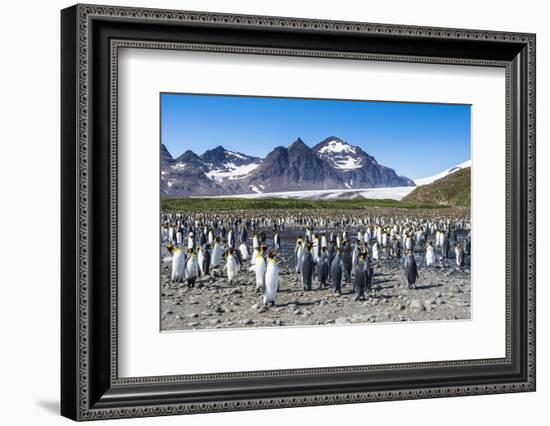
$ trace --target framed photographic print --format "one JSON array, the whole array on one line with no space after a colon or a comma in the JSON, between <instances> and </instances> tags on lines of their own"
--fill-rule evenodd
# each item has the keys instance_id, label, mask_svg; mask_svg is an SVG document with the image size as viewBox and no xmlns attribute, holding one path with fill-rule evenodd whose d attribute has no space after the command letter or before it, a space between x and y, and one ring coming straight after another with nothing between
<instances>
[{"instance_id":1,"label":"framed photographic print","mask_svg":"<svg viewBox=\"0 0 550 426\"><path fill-rule=\"evenodd\" d=\"M77 5L61 11L62 42L62 415L77 420L148 416L527 391L535 391L535 36L531 34L84 5Z\"/></svg>"}]
</instances>

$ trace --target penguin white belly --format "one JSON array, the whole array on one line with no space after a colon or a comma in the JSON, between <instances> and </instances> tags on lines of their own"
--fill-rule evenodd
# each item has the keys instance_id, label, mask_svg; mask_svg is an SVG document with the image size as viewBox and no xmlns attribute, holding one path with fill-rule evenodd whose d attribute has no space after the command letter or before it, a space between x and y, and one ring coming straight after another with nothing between
<instances>
[{"instance_id":1,"label":"penguin white belly","mask_svg":"<svg viewBox=\"0 0 550 426\"><path fill-rule=\"evenodd\" d=\"M435 252L433 248L434 247L428 247L426 254L426 265L429 266L433 265L435 261Z\"/></svg>"},{"instance_id":2,"label":"penguin white belly","mask_svg":"<svg viewBox=\"0 0 550 426\"><path fill-rule=\"evenodd\" d=\"M264 289L265 285L265 278L266 266L264 258L260 255L258 255L254 266L256 279L256 289Z\"/></svg>"},{"instance_id":3,"label":"penguin white belly","mask_svg":"<svg viewBox=\"0 0 550 426\"><path fill-rule=\"evenodd\" d=\"M235 280L239 272L237 263L234 257L230 255L229 257L228 255L227 266L227 270L228 280L231 284Z\"/></svg>"},{"instance_id":4,"label":"penguin white belly","mask_svg":"<svg viewBox=\"0 0 550 426\"><path fill-rule=\"evenodd\" d=\"M298 248L296 256L296 272L301 272L301 267L303 255L303 248L299 247L301 248Z\"/></svg>"},{"instance_id":5,"label":"penguin white belly","mask_svg":"<svg viewBox=\"0 0 550 426\"><path fill-rule=\"evenodd\" d=\"M256 263L256 259L259 254L259 250L258 249L254 249L253 254L251 258L251 265L255 265Z\"/></svg>"},{"instance_id":6,"label":"penguin white belly","mask_svg":"<svg viewBox=\"0 0 550 426\"><path fill-rule=\"evenodd\" d=\"M267 266L266 270L265 279L265 287L263 296L263 300L264 304L271 302L275 302L278 289L279 285L279 269L276 263L270 261Z\"/></svg>"},{"instance_id":7,"label":"penguin white belly","mask_svg":"<svg viewBox=\"0 0 550 426\"><path fill-rule=\"evenodd\" d=\"M222 251L220 246L217 244L215 244L212 254L211 259L211 264L213 268L217 267L220 265L221 261L221 255Z\"/></svg>"},{"instance_id":8,"label":"penguin white belly","mask_svg":"<svg viewBox=\"0 0 550 426\"><path fill-rule=\"evenodd\" d=\"M204 264L204 255L202 251L200 251L198 255L198 261L199 269L202 275L204 275L205 272L203 268Z\"/></svg>"},{"instance_id":9,"label":"penguin white belly","mask_svg":"<svg viewBox=\"0 0 550 426\"><path fill-rule=\"evenodd\" d=\"M188 279L196 279L198 276L198 264L197 259L194 255L187 260L186 269L186 274Z\"/></svg>"},{"instance_id":10,"label":"penguin white belly","mask_svg":"<svg viewBox=\"0 0 550 426\"><path fill-rule=\"evenodd\" d=\"M242 243L239 247L239 249L242 259L245 261L249 259L249 253L246 244Z\"/></svg>"},{"instance_id":11,"label":"penguin white belly","mask_svg":"<svg viewBox=\"0 0 550 426\"><path fill-rule=\"evenodd\" d=\"M379 258L379 254L378 247L379 246L375 245L373 247L373 260L378 260Z\"/></svg>"},{"instance_id":12,"label":"penguin white belly","mask_svg":"<svg viewBox=\"0 0 550 426\"><path fill-rule=\"evenodd\" d=\"M185 255L181 250L177 250L173 253L172 260L172 270L171 281L180 280L184 279L185 259Z\"/></svg>"}]
</instances>

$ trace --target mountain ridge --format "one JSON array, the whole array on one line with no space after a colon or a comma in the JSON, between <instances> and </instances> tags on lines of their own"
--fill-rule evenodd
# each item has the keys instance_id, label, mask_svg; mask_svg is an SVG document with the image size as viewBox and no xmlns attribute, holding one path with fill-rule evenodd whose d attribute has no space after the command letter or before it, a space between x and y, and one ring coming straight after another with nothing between
<instances>
[{"instance_id":1,"label":"mountain ridge","mask_svg":"<svg viewBox=\"0 0 550 426\"><path fill-rule=\"evenodd\" d=\"M262 159L239 152L228 150L221 145L205 151L201 156L189 150L174 159L165 145L161 145L161 190L163 196L194 196L227 195L276 192L284 190L315 190L415 186L414 181L406 177L398 175L394 170L378 163L375 158L356 146L344 141L336 136L330 136L311 148L299 137L287 147L277 146Z\"/></svg>"}]
</instances>

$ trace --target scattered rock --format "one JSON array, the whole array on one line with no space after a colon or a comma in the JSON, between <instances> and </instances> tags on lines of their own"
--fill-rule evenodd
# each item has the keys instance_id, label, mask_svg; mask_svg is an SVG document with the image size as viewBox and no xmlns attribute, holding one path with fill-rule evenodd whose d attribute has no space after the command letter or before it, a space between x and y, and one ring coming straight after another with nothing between
<instances>
[{"instance_id":1,"label":"scattered rock","mask_svg":"<svg viewBox=\"0 0 550 426\"><path fill-rule=\"evenodd\" d=\"M415 299L410 302L409 307L410 310L419 312L425 310L425 307L419 300Z\"/></svg>"}]
</instances>

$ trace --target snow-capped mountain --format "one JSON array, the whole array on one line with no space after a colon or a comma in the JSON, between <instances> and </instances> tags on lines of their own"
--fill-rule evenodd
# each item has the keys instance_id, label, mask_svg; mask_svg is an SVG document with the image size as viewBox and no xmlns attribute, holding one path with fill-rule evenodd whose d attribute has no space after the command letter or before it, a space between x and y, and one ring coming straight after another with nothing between
<instances>
[{"instance_id":1,"label":"snow-capped mountain","mask_svg":"<svg viewBox=\"0 0 550 426\"><path fill-rule=\"evenodd\" d=\"M211 150L208 150L199 157L208 169L206 175L211 179L219 183L227 179L232 180L245 178L248 175L262 163L261 159L237 152L227 150L221 146L219 146Z\"/></svg>"},{"instance_id":2,"label":"snow-capped mountain","mask_svg":"<svg viewBox=\"0 0 550 426\"><path fill-rule=\"evenodd\" d=\"M329 162L335 169L342 170L351 170L360 168L364 165L366 153L365 153L359 148L343 141L337 137L331 136L313 147L313 150L317 153L319 157Z\"/></svg>"},{"instance_id":3,"label":"snow-capped mountain","mask_svg":"<svg viewBox=\"0 0 550 426\"><path fill-rule=\"evenodd\" d=\"M200 158L196 154L189 150L184 153L174 160L172 156L163 144L161 150L161 193L164 195L193 195L197 193L220 194L224 193L224 189L207 177L208 168Z\"/></svg>"},{"instance_id":4,"label":"snow-capped mountain","mask_svg":"<svg viewBox=\"0 0 550 426\"><path fill-rule=\"evenodd\" d=\"M351 189L384 187L415 186L414 182L410 179L399 175L392 169L379 164L374 157L368 154L359 147L346 142L339 138L331 136L313 147L318 156L329 163L335 170L343 182L345 188Z\"/></svg>"},{"instance_id":5,"label":"snow-capped mountain","mask_svg":"<svg viewBox=\"0 0 550 426\"><path fill-rule=\"evenodd\" d=\"M415 184L418 186L426 185L432 183L437 180L449 175L457 171L467 167L471 167L471 159L464 162L431 176L417 179L414 180Z\"/></svg>"},{"instance_id":6,"label":"snow-capped mountain","mask_svg":"<svg viewBox=\"0 0 550 426\"><path fill-rule=\"evenodd\" d=\"M311 148L299 138L288 147L278 146L263 159L228 150L221 146L208 150L199 156L188 150L175 160L164 145L161 148L161 187L163 195L174 196L199 196L230 195L300 191L355 189L414 186L414 182L406 177L398 176L393 169L380 165L375 159L360 148L335 137L330 137Z\"/></svg>"},{"instance_id":7,"label":"snow-capped mountain","mask_svg":"<svg viewBox=\"0 0 550 426\"><path fill-rule=\"evenodd\" d=\"M278 147L268 154L260 167L251 173L248 183L250 189L261 188L261 192L270 192L279 191L290 188L296 190L337 188L342 185L337 173L329 164L318 157L314 151L299 138L288 147Z\"/></svg>"}]
</instances>

